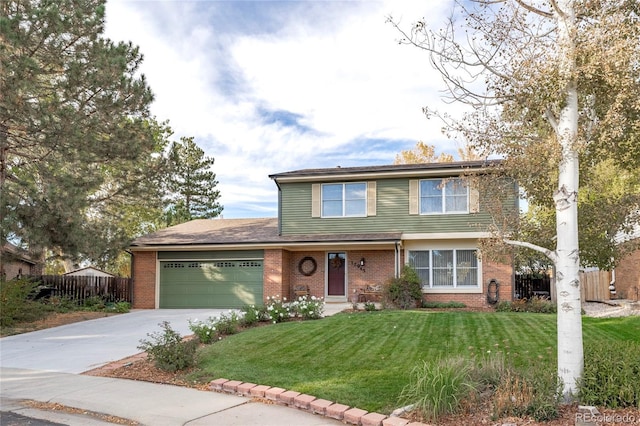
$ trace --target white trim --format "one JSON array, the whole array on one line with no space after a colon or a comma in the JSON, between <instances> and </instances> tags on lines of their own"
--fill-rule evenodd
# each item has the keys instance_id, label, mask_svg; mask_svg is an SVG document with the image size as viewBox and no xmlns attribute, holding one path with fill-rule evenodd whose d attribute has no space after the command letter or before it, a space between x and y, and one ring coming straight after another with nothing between
<instances>
[{"instance_id":1,"label":"white trim","mask_svg":"<svg viewBox=\"0 0 640 426\"><path fill-rule=\"evenodd\" d=\"M453 288L449 289L440 287L436 288L432 288L422 287L422 293L425 294L478 294L483 293L482 282L481 282L479 287L462 287Z\"/></svg>"},{"instance_id":2,"label":"white trim","mask_svg":"<svg viewBox=\"0 0 640 426\"><path fill-rule=\"evenodd\" d=\"M324 290L325 300L330 299L333 301L346 301L349 293L348 292L348 264L347 252L339 249L332 249L325 251L324 255L325 267L325 271ZM329 259L328 257L329 253L344 254L344 295L328 295L328 278L330 265L329 264Z\"/></svg>"},{"instance_id":3,"label":"white trim","mask_svg":"<svg viewBox=\"0 0 640 426\"><path fill-rule=\"evenodd\" d=\"M462 214L466 215L470 213L470 194L469 185L460 177L453 177L449 178L434 178L420 179L418 182L418 192L417 194L419 214L423 216L444 215L451 215ZM440 181L440 189L441 207L440 211L426 212L422 212L422 183L429 181ZM455 181L461 181L466 191L466 206L465 210L454 210L448 211L446 210L447 200L447 194L446 190L449 183ZM449 195L452 197L457 195Z\"/></svg>"},{"instance_id":4,"label":"white trim","mask_svg":"<svg viewBox=\"0 0 640 426\"><path fill-rule=\"evenodd\" d=\"M456 240L434 240L406 241L404 247L403 246L405 263L408 264L409 255L409 251L444 250L475 250L480 253L476 240L468 239L460 239ZM456 287L422 287L422 293L445 294L468 294L473 293L478 294L483 292L483 265L481 256L477 256L477 286L472 287L468 286Z\"/></svg>"},{"instance_id":5,"label":"white trim","mask_svg":"<svg viewBox=\"0 0 640 426\"><path fill-rule=\"evenodd\" d=\"M363 217L367 217L368 209L368 187L367 182L332 182L330 183L322 183L320 190L320 217L324 219L344 218ZM342 206L342 214L340 215L325 216L324 211L324 187L327 185L342 185L342 194L341 198ZM347 215L346 210L346 185L364 185L364 210L362 214ZM334 202L338 200L330 200Z\"/></svg>"}]
</instances>

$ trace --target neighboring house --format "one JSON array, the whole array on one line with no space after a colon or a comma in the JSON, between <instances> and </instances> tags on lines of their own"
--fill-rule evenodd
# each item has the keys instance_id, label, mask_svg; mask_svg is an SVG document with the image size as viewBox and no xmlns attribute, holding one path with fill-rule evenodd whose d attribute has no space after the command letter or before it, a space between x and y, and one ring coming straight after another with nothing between
<instances>
[{"instance_id":1,"label":"neighboring house","mask_svg":"<svg viewBox=\"0 0 640 426\"><path fill-rule=\"evenodd\" d=\"M36 275L41 273L42 269L41 264L32 258L24 251L12 244L7 242L3 247L4 253L0 267L0 273L2 277L8 280L21 277L25 275Z\"/></svg>"},{"instance_id":2,"label":"neighboring house","mask_svg":"<svg viewBox=\"0 0 640 426\"><path fill-rule=\"evenodd\" d=\"M63 275L68 276L81 276L102 277L115 277L115 275L101 270L97 268L89 266L89 267L80 268L63 274Z\"/></svg>"},{"instance_id":3,"label":"neighboring house","mask_svg":"<svg viewBox=\"0 0 640 426\"><path fill-rule=\"evenodd\" d=\"M498 281L500 300L512 300L513 266L482 259L478 254L479 240L490 235L484 229L492 221L483 202L487 197L458 177L463 175L488 172L495 161L357 167L301 170L270 175L278 188L278 218L195 220L135 239L130 248L133 255L133 308L224 308L263 303L267 297L292 297L297 286L307 287L311 295L330 301L352 301L365 286L381 284L398 274L405 263L412 265L421 277L425 299L436 301L459 301L471 306L486 306L488 290L494 296L495 286L488 287L491 280ZM505 203L517 210L518 190L514 182L512 198Z\"/></svg>"},{"instance_id":4,"label":"neighboring house","mask_svg":"<svg viewBox=\"0 0 640 426\"><path fill-rule=\"evenodd\" d=\"M640 248L637 248L621 258L615 270L615 283L616 297L623 299L640 300ZM621 244L627 243L631 245L635 243L635 247L640 247L640 224L636 224L634 228L627 234L621 234L616 236L616 240Z\"/></svg>"}]
</instances>

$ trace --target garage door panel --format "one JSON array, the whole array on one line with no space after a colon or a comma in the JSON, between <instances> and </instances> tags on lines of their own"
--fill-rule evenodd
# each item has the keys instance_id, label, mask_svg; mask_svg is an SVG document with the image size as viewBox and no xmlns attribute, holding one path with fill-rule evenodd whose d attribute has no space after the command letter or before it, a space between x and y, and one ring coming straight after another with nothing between
<instances>
[{"instance_id":1,"label":"garage door panel","mask_svg":"<svg viewBox=\"0 0 640 426\"><path fill-rule=\"evenodd\" d=\"M192 262L184 261L160 262L160 308L235 308L250 304L260 304L263 299L263 261L249 260L245 261L202 261Z\"/></svg>"}]
</instances>

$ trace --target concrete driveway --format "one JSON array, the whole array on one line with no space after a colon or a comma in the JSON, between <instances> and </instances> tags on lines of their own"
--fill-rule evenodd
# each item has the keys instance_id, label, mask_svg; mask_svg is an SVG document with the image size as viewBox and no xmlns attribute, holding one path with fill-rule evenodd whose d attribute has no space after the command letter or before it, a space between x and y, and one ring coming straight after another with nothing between
<instances>
[{"instance_id":1,"label":"concrete driveway","mask_svg":"<svg viewBox=\"0 0 640 426\"><path fill-rule=\"evenodd\" d=\"M188 326L188 320L201 320L229 312L228 310L202 309L177 310L170 309L140 310L118 315L70 324L58 327L12 336L0 338L0 367L71 373L78 374L141 352L137 347L142 339L149 338L146 334L161 331L159 324L163 321L168 321L172 328L184 336L192 334Z\"/></svg>"}]
</instances>

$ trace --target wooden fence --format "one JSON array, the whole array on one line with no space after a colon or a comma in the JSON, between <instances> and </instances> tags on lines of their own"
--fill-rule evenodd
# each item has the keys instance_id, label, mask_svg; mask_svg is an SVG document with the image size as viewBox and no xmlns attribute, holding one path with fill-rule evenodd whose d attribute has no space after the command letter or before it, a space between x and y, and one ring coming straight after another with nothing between
<instances>
[{"instance_id":1,"label":"wooden fence","mask_svg":"<svg viewBox=\"0 0 640 426\"><path fill-rule=\"evenodd\" d=\"M87 299L93 297L100 297L106 302L131 302L131 288L132 282L131 278L109 277L85 276L53 275L41 275L37 276L28 276L28 278L39 283L42 288L40 294L42 296L52 295L69 298L79 303L83 303Z\"/></svg>"},{"instance_id":2,"label":"wooden fence","mask_svg":"<svg viewBox=\"0 0 640 426\"><path fill-rule=\"evenodd\" d=\"M610 294L609 287L611 280L611 271L590 271L588 272L580 272L580 280L582 288L582 301L606 301L610 300Z\"/></svg>"}]
</instances>

